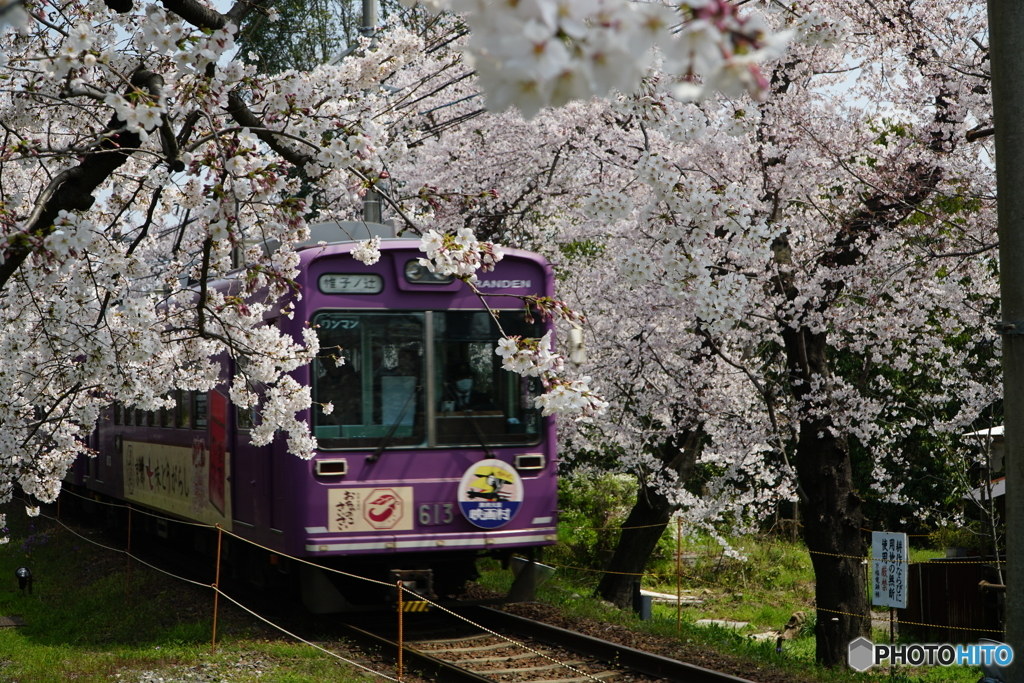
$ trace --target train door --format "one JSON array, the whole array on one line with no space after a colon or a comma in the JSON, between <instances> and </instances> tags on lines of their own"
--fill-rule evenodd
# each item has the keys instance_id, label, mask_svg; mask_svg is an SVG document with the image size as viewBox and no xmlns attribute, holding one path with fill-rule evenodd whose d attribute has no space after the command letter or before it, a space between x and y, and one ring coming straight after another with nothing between
<instances>
[{"instance_id":1,"label":"train door","mask_svg":"<svg viewBox=\"0 0 1024 683\"><path fill-rule=\"evenodd\" d=\"M269 469L269 447L256 447L251 444L250 434L254 425L255 411L231 405L227 411L230 416L227 442L231 457L232 473L231 480L233 496L233 521L246 526L263 528L273 525L270 518L272 485Z\"/></svg>"}]
</instances>

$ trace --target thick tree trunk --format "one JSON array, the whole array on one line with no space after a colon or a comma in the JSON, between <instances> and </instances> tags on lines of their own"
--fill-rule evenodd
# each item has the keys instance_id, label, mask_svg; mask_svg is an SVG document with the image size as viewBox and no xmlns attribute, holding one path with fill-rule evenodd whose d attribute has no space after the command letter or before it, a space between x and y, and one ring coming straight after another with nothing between
<instances>
[{"instance_id":1,"label":"thick tree trunk","mask_svg":"<svg viewBox=\"0 0 1024 683\"><path fill-rule=\"evenodd\" d=\"M860 500L853 488L851 461L848 448L829 433L829 420L806 420L801 423L801 434L796 456L796 470L807 497L804 506L804 538L811 556L816 578L815 597L817 610L816 639L816 661L827 666L842 666L846 664L848 643L870 633L870 618L865 579L865 566L860 558L865 557L867 550L862 533L863 519Z\"/></svg>"},{"instance_id":2,"label":"thick tree trunk","mask_svg":"<svg viewBox=\"0 0 1024 683\"><path fill-rule=\"evenodd\" d=\"M816 579L815 597L817 610L816 635L816 661L827 666L842 666L846 664L848 643L870 633L870 617L862 559L867 551L862 535L863 519L860 500L854 489L850 452L846 441L833 435L833 426L827 406L801 414L795 466L803 495L804 538L810 553ZM790 375L795 378L812 377L826 378L831 374L827 356L827 340L825 335L812 333L805 329L788 329L783 332ZM797 381L792 390L802 399L808 388L808 381Z\"/></svg>"},{"instance_id":3,"label":"thick tree trunk","mask_svg":"<svg viewBox=\"0 0 1024 683\"><path fill-rule=\"evenodd\" d=\"M632 600L634 582L640 580L648 560L676 508L647 481L641 480L635 505L623 525L622 532L611 561L596 591L598 595L622 608L628 607ZM704 431L699 428L687 430L667 440L658 450L657 454L665 469L676 472L678 485L684 484L691 477L701 446Z\"/></svg>"},{"instance_id":4,"label":"thick tree trunk","mask_svg":"<svg viewBox=\"0 0 1024 683\"><path fill-rule=\"evenodd\" d=\"M795 400L799 423L795 465L804 518L804 535L815 571L817 616L816 637L816 661L827 666L845 666L848 643L869 632L870 616L862 558L867 554L862 534L863 520L861 502L854 489L850 451L845 435L836 437L831 416L836 407L831 403L828 386L832 375L827 333L815 331L798 318L779 320L785 346L790 389ZM839 227L829 249L819 256L815 266L828 269L853 265L862 258L862 250L886 230L902 221L933 192L942 175L941 170L918 163L907 168L903 193L881 193L865 198L862 209ZM773 245L777 267L776 291L792 303L800 294L795 275L796 266L786 234L779 236ZM805 301L800 307L812 317L828 308L844 289L844 281L838 279L824 282L825 292L813 306ZM820 385L819 396L810 397L814 384Z\"/></svg>"},{"instance_id":5,"label":"thick tree trunk","mask_svg":"<svg viewBox=\"0 0 1024 683\"><path fill-rule=\"evenodd\" d=\"M815 595L817 611L816 634L816 661L826 666L844 666L847 661L848 644L857 638L870 635L870 618L865 579L865 566L860 558L866 556L866 549L861 530L862 522L861 501L853 490L849 451L828 434L827 425L812 420L801 424L801 441L797 451L796 466L800 480L808 495L804 508L804 537L810 552L816 578Z\"/></svg>"},{"instance_id":6,"label":"thick tree trunk","mask_svg":"<svg viewBox=\"0 0 1024 683\"><path fill-rule=\"evenodd\" d=\"M859 637L870 635L870 615L862 560L867 550L862 536L863 518L860 499L855 492L849 446L845 439L834 435L830 406L821 404L812 411L808 405L801 408L795 466L802 496L804 538L810 553L816 579L815 596L817 611L816 634L816 661L826 666L844 666L849 643ZM812 377L824 382L831 375L826 335L788 326L783 333L793 394L798 401L803 401L809 391Z\"/></svg>"},{"instance_id":7,"label":"thick tree trunk","mask_svg":"<svg viewBox=\"0 0 1024 683\"><path fill-rule=\"evenodd\" d=\"M650 556L676 508L670 505L665 497L641 484L636 503L624 523L620 538L607 571L604 575L596 591L598 595L623 609L631 605L634 581L639 580Z\"/></svg>"}]
</instances>

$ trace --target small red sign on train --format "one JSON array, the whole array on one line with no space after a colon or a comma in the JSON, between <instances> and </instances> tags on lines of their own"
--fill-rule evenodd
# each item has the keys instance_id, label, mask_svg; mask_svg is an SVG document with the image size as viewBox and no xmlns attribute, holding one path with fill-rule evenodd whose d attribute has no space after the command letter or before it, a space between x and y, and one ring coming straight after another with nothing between
<instances>
[{"instance_id":1,"label":"small red sign on train","mask_svg":"<svg viewBox=\"0 0 1024 683\"><path fill-rule=\"evenodd\" d=\"M391 529L402 519L404 512L403 499L392 489L375 489L366 496L363 505L363 517L374 529Z\"/></svg>"}]
</instances>

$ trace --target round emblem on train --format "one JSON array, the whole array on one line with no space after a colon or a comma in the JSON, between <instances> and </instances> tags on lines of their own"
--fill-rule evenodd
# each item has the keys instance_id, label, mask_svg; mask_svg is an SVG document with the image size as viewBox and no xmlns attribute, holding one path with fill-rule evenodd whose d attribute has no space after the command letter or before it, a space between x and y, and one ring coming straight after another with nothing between
<instances>
[{"instance_id":1,"label":"round emblem on train","mask_svg":"<svg viewBox=\"0 0 1024 683\"><path fill-rule=\"evenodd\" d=\"M496 459L487 459L476 463L466 470L459 485L458 500L462 513L471 524L484 529L496 529L508 523L514 518L520 507L523 499L523 484L519 475L511 465Z\"/></svg>"}]
</instances>

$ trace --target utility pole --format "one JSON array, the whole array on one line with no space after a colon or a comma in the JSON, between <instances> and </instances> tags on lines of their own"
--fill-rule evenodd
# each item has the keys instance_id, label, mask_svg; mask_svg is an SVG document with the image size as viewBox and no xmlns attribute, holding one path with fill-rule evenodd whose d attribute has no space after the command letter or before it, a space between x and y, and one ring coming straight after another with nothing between
<instances>
[{"instance_id":1,"label":"utility pole","mask_svg":"<svg viewBox=\"0 0 1024 683\"><path fill-rule=\"evenodd\" d=\"M378 19L377 0L362 0L362 24L361 33L375 41Z\"/></svg>"},{"instance_id":2,"label":"utility pole","mask_svg":"<svg viewBox=\"0 0 1024 683\"><path fill-rule=\"evenodd\" d=\"M376 37L378 18L377 0L362 0L362 23L361 32L363 36L369 37L371 41L370 47L372 51L376 46ZM363 202L363 220L368 223L382 224L381 196L373 185L366 189Z\"/></svg>"},{"instance_id":3,"label":"utility pole","mask_svg":"<svg viewBox=\"0 0 1024 683\"><path fill-rule=\"evenodd\" d=\"M1024 49L1024 4L1018 0L988 0L989 41L995 137L1000 280L1002 317L999 329L1002 335L1002 361L1004 376L1004 417L1005 425L1007 590L1005 607L1006 641L1014 650L1015 660L1007 672L1006 683L1024 683L1024 629Z\"/></svg>"}]
</instances>

